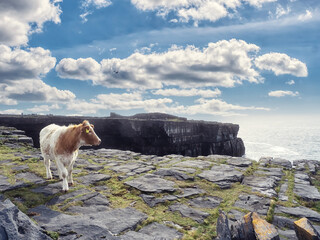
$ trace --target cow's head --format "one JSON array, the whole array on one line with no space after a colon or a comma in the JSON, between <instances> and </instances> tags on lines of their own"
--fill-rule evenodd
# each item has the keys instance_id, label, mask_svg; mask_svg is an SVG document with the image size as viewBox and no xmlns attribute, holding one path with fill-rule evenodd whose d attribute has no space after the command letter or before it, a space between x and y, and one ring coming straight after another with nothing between
<instances>
[{"instance_id":1,"label":"cow's head","mask_svg":"<svg viewBox=\"0 0 320 240\"><path fill-rule=\"evenodd\" d=\"M90 124L86 119L81 125L81 140L84 146L85 145L100 145L101 141L101 140L96 134L94 130L94 125Z\"/></svg>"}]
</instances>

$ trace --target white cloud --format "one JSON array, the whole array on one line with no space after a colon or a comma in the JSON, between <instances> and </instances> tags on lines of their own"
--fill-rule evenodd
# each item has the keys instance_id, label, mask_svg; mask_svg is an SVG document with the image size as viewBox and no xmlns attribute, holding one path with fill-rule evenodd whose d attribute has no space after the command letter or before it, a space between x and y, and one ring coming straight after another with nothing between
<instances>
[{"instance_id":1,"label":"white cloud","mask_svg":"<svg viewBox=\"0 0 320 240\"><path fill-rule=\"evenodd\" d=\"M286 84L290 85L294 85L295 83L295 81L293 80L289 80L291 81L287 81Z\"/></svg>"},{"instance_id":2,"label":"white cloud","mask_svg":"<svg viewBox=\"0 0 320 240\"><path fill-rule=\"evenodd\" d=\"M276 91L272 91L268 93L269 96L274 97L279 97L290 96L294 97L299 96L299 92L295 91L297 92L288 91L278 90Z\"/></svg>"},{"instance_id":3,"label":"white cloud","mask_svg":"<svg viewBox=\"0 0 320 240\"><path fill-rule=\"evenodd\" d=\"M8 115L13 114L14 114L14 115L23 113L23 110L15 109L8 109L6 110L0 110L0 114L10 114Z\"/></svg>"},{"instance_id":4,"label":"white cloud","mask_svg":"<svg viewBox=\"0 0 320 240\"><path fill-rule=\"evenodd\" d=\"M181 114L188 115L204 114L211 115L220 115L224 116L243 115L239 111L261 110L268 111L268 108L254 107L252 106L248 107L230 104L218 99L207 99L201 98L195 101L195 105L185 106L180 104L168 98L152 99L144 99L144 98L141 92L130 92L132 93L114 94L101 94L97 96L89 101L79 100L74 100L66 105L68 110L77 112L77 114L95 114L101 110L109 111L112 110L128 110L141 109L147 112L160 112Z\"/></svg>"},{"instance_id":5,"label":"white cloud","mask_svg":"<svg viewBox=\"0 0 320 240\"><path fill-rule=\"evenodd\" d=\"M60 17L61 11L58 1L42 0L11 0L5 1L1 0L0 3L0 43L12 46L26 45L28 41L28 36L34 32L41 32L44 23L48 21L52 21L55 23L60 23Z\"/></svg>"},{"instance_id":6,"label":"white cloud","mask_svg":"<svg viewBox=\"0 0 320 240\"><path fill-rule=\"evenodd\" d=\"M229 41L224 40L214 43L209 43L207 48L200 49L193 46L187 46L186 48L172 47L167 52L159 53L154 52L149 54L135 53L124 59L115 58L109 59L103 59L100 64L91 58L77 60L68 58L62 59L55 68L61 78L69 78L83 80L91 80L93 84L119 88L135 88L150 89L161 88L165 85L178 85L184 87L186 83L190 87L200 87L215 86L232 87L236 84L240 84L244 81L259 83L262 80L257 71L252 67L251 54L258 51L259 47L253 44L249 44L241 40L232 39Z\"/></svg>"},{"instance_id":7,"label":"white cloud","mask_svg":"<svg viewBox=\"0 0 320 240\"><path fill-rule=\"evenodd\" d=\"M56 70L61 78L68 78L82 80L92 80L94 83L100 80L101 68L100 64L95 61L94 59L90 58L85 58L87 59L80 58L76 60L71 58L63 58L56 67Z\"/></svg>"},{"instance_id":8,"label":"white cloud","mask_svg":"<svg viewBox=\"0 0 320 240\"><path fill-rule=\"evenodd\" d=\"M181 96L185 97L200 96L204 98L213 98L221 95L221 91L220 90L216 88L215 90L203 89L198 89L194 88L188 89L183 89L171 88L169 89L161 89L153 91L151 92L155 95L170 96Z\"/></svg>"},{"instance_id":9,"label":"white cloud","mask_svg":"<svg viewBox=\"0 0 320 240\"><path fill-rule=\"evenodd\" d=\"M307 10L306 11L305 13L298 16L298 20L302 21L306 21L312 18L313 16L311 11Z\"/></svg>"},{"instance_id":10,"label":"white cloud","mask_svg":"<svg viewBox=\"0 0 320 240\"><path fill-rule=\"evenodd\" d=\"M27 109L27 111L34 113L36 113L49 112L49 111L54 109L57 110L55 109L60 109L60 106L58 104L55 104L51 105L35 105L34 107L30 108Z\"/></svg>"},{"instance_id":11,"label":"white cloud","mask_svg":"<svg viewBox=\"0 0 320 240\"><path fill-rule=\"evenodd\" d=\"M34 48L30 48L26 50L22 50L18 48L14 49L4 45L0 45L0 83L3 82L14 81L14 80L35 78L46 74L55 66L56 60L51 54L49 50L46 50L40 47Z\"/></svg>"},{"instance_id":12,"label":"white cloud","mask_svg":"<svg viewBox=\"0 0 320 240\"><path fill-rule=\"evenodd\" d=\"M282 6L279 4L276 9L275 16L277 19L278 19L283 16L287 15L291 12L291 8L289 7L286 8L286 9Z\"/></svg>"},{"instance_id":13,"label":"white cloud","mask_svg":"<svg viewBox=\"0 0 320 240\"><path fill-rule=\"evenodd\" d=\"M272 71L276 74L274 75L290 74L299 77L306 77L308 74L307 68L306 64L302 62L295 58L292 58L285 54L279 53L269 53L261 56L255 59L255 64L259 69Z\"/></svg>"},{"instance_id":14,"label":"white cloud","mask_svg":"<svg viewBox=\"0 0 320 240\"><path fill-rule=\"evenodd\" d=\"M87 22L88 21L87 16L91 15L92 14L94 10L92 9L98 9L107 7L111 5L113 3L109 0L83 0L81 6L84 12L81 15L80 13L80 18L81 18L83 23Z\"/></svg>"},{"instance_id":15,"label":"white cloud","mask_svg":"<svg viewBox=\"0 0 320 240\"><path fill-rule=\"evenodd\" d=\"M196 25L198 21L207 20L213 22L217 20L232 14L236 9L240 7L244 4L248 4L255 7L261 7L262 4L268 2L273 2L278 0L214 0L216 1L210 0L174 0L176 1L168 0L131 0L131 3L137 8L144 11L157 11L158 15L165 16L170 12L175 12L181 22L186 22L191 19L195 21Z\"/></svg>"},{"instance_id":16,"label":"white cloud","mask_svg":"<svg viewBox=\"0 0 320 240\"><path fill-rule=\"evenodd\" d=\"M87 8L91 6L92 6L98 9L102 8L107 7L113 3L109 0L83 0L82 5L82 7Z\"/></svg>"},{"instance_id":17,"label":"white cloud","mask_svg":"<svg viewBox=\"0 0 320 240\"><path fill-rule=\"evenodd\" d=\"M6 100L9 105L13 105L18 103L18 101L46 102L60 102L69 101L75 98L75 95L71 92L67 90L60 90L55 87L51 87L39 79L25 79L21 80L15 81L8 83L0 84L0 94L4 103Z\"/></svg>"}]
</instances>

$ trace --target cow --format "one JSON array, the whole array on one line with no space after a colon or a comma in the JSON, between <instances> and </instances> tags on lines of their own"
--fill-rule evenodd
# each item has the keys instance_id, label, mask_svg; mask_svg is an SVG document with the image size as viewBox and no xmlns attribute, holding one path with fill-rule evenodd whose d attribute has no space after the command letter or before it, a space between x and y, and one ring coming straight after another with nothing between
<instances>
[{"instance_id":1,"label":"cow","mask_svg":"<svg viewBox=\"0 0 320 240\"><path fill-rule=\"evenodd\" d=\"M73 166L78 155L78 151L81 146L86 146L99 145L101 142L100 138L97 136L94 130L94 126L85 119L81 124L75 125L63 126L59 126L55 124L51 124L43 128L40 132L40 147L46 169L47 179L52 179L52 176L50 168L50 160L55 160L58 170L59 178L63 180L62 189L63 192L67 192L69 190L69 186L73 185L72 172Z\"/></svg>"}]
</instances>

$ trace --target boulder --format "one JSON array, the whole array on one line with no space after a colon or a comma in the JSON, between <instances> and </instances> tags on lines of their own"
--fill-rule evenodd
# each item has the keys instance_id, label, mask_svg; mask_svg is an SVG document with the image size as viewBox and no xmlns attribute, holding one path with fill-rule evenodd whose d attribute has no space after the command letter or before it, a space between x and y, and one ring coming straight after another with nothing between
<instances>
[{"instance_id":1,"label":"boulder","mask_svg":"<svg viewBox=\"0 0 320 240\"><path fill-rule=\"evenodd\" d=\"M217 229L216 227L217 236L216 240L231 240L231 232L229 228L228 219L224 212L220 210L219 212L219 216L217 222Z\"/></svg>"},{"instance_id":2,"label":"boulder","mask_svg":"<svg viewBox=\"0 0 320 240\"><path fill-rule=\"evenodd\" d=\"M274 226L263 219L261 219L257 213L253 212L251 216L252 220L252 224L254 229L255 235L257 240L280 240L278 231L276 229Z\"/></svg>"},{"instance_id":3,"label":"boulder","mask_svg":"<svg viewBox=\"0 0 320 240\"><path fill-rule=\"evenodd\" d=\"M9 199L5 200L1 199L0 202L0 239L6 240L23 239L40 239L47 240L52 239L44 233L42 229L38 226L26 215L17 208Z\"/></svg>"},{"instance_id":4,"label":"boulder","mask_svg":"<svg viewBox=\"0 0 320 240\"><path fill-rule=\"evenodd\" d=\"M296 234L299 240L319 240L320 238L320 236L316 230L312 225L308 219L304 217L294 222L294 226Z\"/></svg>"}]
</instances>

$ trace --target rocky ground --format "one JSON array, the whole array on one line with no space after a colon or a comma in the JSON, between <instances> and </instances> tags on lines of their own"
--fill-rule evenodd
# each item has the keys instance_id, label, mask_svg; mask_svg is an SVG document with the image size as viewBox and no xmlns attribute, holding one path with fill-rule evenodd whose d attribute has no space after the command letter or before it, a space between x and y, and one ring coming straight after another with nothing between
<instances>
[{"instance_id":1,"label":"rocky ground","mask_svg":"<svg viewBox=\"0 0 320 240\"><path fill-rule=\"evenodd\" d=\"M320 230L320 175L318 162L303 160L294 162L294 167L289 160L270 158L261 158L259 162L239 157L232 157L219 155L201 156L194 158L177 155L157 156L110 149L88 150L81 150L75 165L73 173L75 184L67 193L62 193L62 183L58 178L55 164L52 165L54 180L45 180L45 169L39 150L32 147L32 139L24 136L24 132L11 128L0 127L0 239L120 239L124 240L137 239L214 239L218 234L219 239L230 239L221 237L221 224L217 226L219 210L226 213L226 221L220 216L219 221L227 224L235 240L234 228L248 212L256 212L263 219L273 224L280 238L263 238L267 239L298 239L293 222L305 216L316 230ZM258 216L253 214L252 219Z\"/></svg>"}]
</instances>

